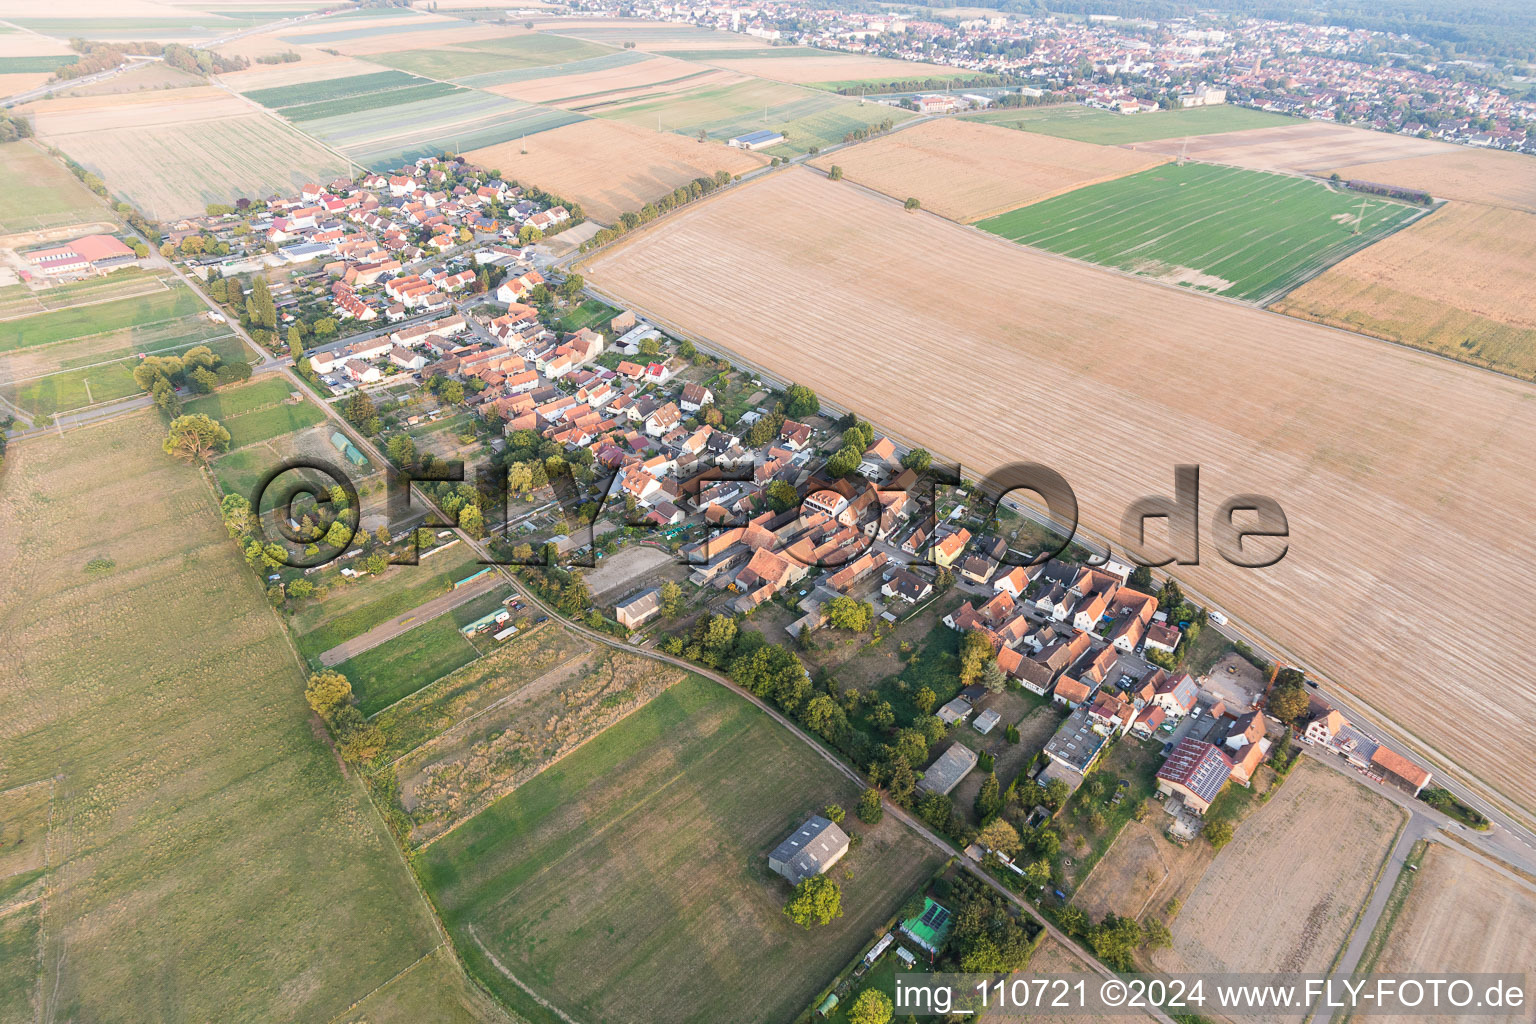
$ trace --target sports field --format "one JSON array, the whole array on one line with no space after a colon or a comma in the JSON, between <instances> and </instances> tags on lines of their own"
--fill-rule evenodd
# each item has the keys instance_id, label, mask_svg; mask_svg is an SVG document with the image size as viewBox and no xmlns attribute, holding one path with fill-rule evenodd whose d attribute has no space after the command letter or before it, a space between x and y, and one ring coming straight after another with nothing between
<instances>
[{"instance_id":1,"label":"sports field","mask_svg":"<svg viewBox=\"0 0 1536 1024\"><path fill-rule=\"evenodd\" d=\"M1297 124L1297 118L1231 105L1212 106L1124 115L1081 105L1061 106L999 109L967 116L967 120L981 121L1026 131L1063 137L1103 145L1117 145L1154 140Z\"/></svg>"},{"instance_id":2,"label":"sports field","mask_svg":"<svg viewBox=\"0 0 1536 1024\"><path fill-rule=\"evenodd\" d=\"M1462 768L1524 807L1536 804L1526 779L1536 766L1536 697L1502 683L1523 673L1519 649L1536 643L1524 596L1536 587L1536 565L1524 556L1526 509L1536 506L1536 485L1523 466L1536 433L1532 386L1407 349L1045 255L799 169L789 169L705 200L578 265L587 282L611 301L684 329L787 380L815 379L822 399L859 412L899 438L958 460L977 475L1044 453L1075 490L1084 527L1121 545L1121 516L1135 496L1172 493L1174 465L1199 464L1203 505L1240 493L1271 494L1285 509L1293 536L1283 559L1265 570L1239 569L1202 546L1200 565L1180 567L1180 578L1239 620L1264 621L1270 636L1430 748L1455 749ZM1486 551L1510 579L1484 596L1478 612L1452 610L1433 643L1412 625L1458 573L1466 550ZM1467 730L1493 727L1519 738L1496 749L1455 745ZM1514 623L1503 644L1482 642L1477 621ZM1027 416L1028 429L998 430L997 423ZM1435 681L1448 676L1465 681L1452 691ZM932 338L945 338L943 357L935 356Z\"/></svg>"},{"instance_id":3,"label":"sports field","mask_svg":"<svg viewBox=\"0 0 1536 1024\"><path fill-rule=\"evenodd\" d=\"M980 222L980 228L1027 245L1199 290L1255 302L1267 302L1413 220L1423 209L1398 202L1355 195L1297 177L1201 164L1164 166L1078 190Z\"/></svg>"},{"instance_id":4,"label":"sports field","mask_svg":"<svg viewBox=\"0 0 1536 1024\"><path fill-rule=\"evenodd\" d=\"M1423 348L1457 359L1536 380L1536 213L1451 201L1406 229L1340 263L1283 297L1271 307L1281 312Z\"/></svg>"},{"instance_id":5,"label":"sports field","mask_svg":"<svg viewBox=\"0 0 1536 1024\"><path fill-rule=\"evenodd\" d=\"M0 176L8 183L0 192L0 233L11 233L102 219L109 216L104 205L61 164L30 142L17 141L0 144Z\"/></svg>"},{"instance_id":6,"label":"sports field","mask_svg":"<svg viewBox=\"0 0 1536 1024\"><path fill-rule=\"evenodd\" d=\"M521 982L577 1020L613 1022L790 1020L938 864L937 854L889 817L874 829L849 816L844 825L864 839L830 874L843 888L843 918L807 933L780 912L790 887L767 869L766 854L793 828L831 801L851 808L859 790L806 745L735 694L690 675L423 852L417 867L451 929L456 946L479 978L533 1024L559 1024L559 1019L519 988Z\"/></svg>"},{"instance_id":7,"label":"sports field","mask_svg":"<svg viewBox=\"0 0 1536 1024\"><path fill-rule=\"evenodd\" d=\"M57 779L48 846L55 853L39 921L42 947L32 956L0 955L0 1004L11 1006L17 986L38 1002L21 1019L128 1021L330 1020L436 947L439 940L382 823L357 784L344 778L303 701L303 677L259 584L227 537L203 474L163 455L164 419L149 410L81 430L11 446L0 496L0 567L6 685L0 688L0 791L40 779ZM89 607L90 629L84 633L71 610Z\"/></svg>"}]
</instances>

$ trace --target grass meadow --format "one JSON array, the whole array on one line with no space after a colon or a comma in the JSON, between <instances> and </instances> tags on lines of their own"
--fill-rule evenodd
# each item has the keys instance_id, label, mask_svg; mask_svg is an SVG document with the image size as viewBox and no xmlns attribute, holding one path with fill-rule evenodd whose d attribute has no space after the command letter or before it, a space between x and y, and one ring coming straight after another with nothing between
<instances>
[{"instance_id":1,"label":"grass meadow","mask_svg":"<svg viewBox=\"0 0 1536 1024\"><path fill-rule=\"evenodd\" d=\"M966 119L1002 125L1006 127L1104 145L1119 145L1196 135L1293 125L1303 122L1286 115L1225 104L1216 106L1160 111L1153 113L1123 115L1081 105L1000 109L970 116Z\"/></svg>"},{"instance_id":2,"label":"grass meadow","mask_svg":"<svg viewBox=\"0 0 1536 1024\"><path fill-rule=\"evenodd\" d=\"M558 1019L518 987L522 983L579 1020L617 1022L792 1020L939 862L939 855L892 819L870 829L849 816L845 826L863 838L830 875L843 888L843 918L809 932L792 925L781 913L790 886L767 868L767 853L790 831L831 801L851 808L859 790L814 751L737 695L695 676L688 676L423 851L415 862L471 971L521 1015L536 1024L558 1024Z\"/></svg>"},{"instance_id":3,"label":"grass meadow","mask_svg":"<svg viewBox=\"0 0 1536 1024\"><path fill-rule=\"evenodd\" d=\"M286 379L275 376L195 399L185 404L184 412L206 414L221 421L231 435L230 449L236 449L271 439L321 423L326 419L326 413L311 401L285 404L291 389Z\"/></svg>"},{"instance_id":4,"label":"grass meadow","mask_svg":"<svg viewBox=\"0 0 1536 1024\"><path fill-rule=\"evenodd\" d=\"M345 778L303 700L304 675L261 588L224 532L205 475L162 454L162 418L148 410L55 438L44 437L11 447L0 492L0 568L6 685L0 688L0 790L49 777L57 780L49 846L55 852L34 948L25 920L0 919L0 1004L8 1010L24 998L37 1008L20 1018L93 1021L330 1020L425 956L440 940L381 821L356 783ZM10 956L10 949L38 948L41 957Z\"/></svg>"},{"instance_id":5,"label":"grass meadow","mask_svg":"<svg viewBox=\"0 0 1536 1024\"><path fill-rule=\"evenodd\" d=\"M18 141L0 144L0 176L7 186L0 190L0 232L7 233L78 223L83 221L112 219L105 206L61 164L30 142Z\"/></svg>"},{"instance_id":6,"label":"grass meadow","mask_svg":"<svg viewBox=\"0 0 1536 1024\"><path fill-rule=\"evenodd\" d=\"M188 288L179 285L162 292L135 298L126 298L96 305L81 305L0 322L0 352L47 344L185 317L204 308L202 301Z\"/></svg>"},{"instance_id":7,"label":"grass meadow","mask_svg":"<svg viewBox=\"0 0 1536 1024\"><path fill-rule=\"evenodd\" d=\"M1298 177L1205 164L1165 165L1112 181L1089 186L979 222L982 229L1023 244L1212 293L1255 302L1271 300L1355 252L1405 226L1422 212L1419 207L1367 198L1361 219L1362 197Z\"/></svg>"}]
</instances>

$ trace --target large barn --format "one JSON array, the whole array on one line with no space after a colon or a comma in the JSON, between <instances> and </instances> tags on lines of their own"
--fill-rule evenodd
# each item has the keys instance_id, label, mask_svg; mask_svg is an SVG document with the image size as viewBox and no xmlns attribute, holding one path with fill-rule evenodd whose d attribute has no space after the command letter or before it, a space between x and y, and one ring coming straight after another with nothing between
<instances>
[{"instance_id":1,"label":"large barn","mask_svg":"<svg viewBox=\"0 0 1536 1024\"><path fill-rule=\"evenodd\" d=\"M813 815L809 820L777 846L769 856L769 867L795 885L807 878L824 873L847 853L850 843L849 838L837 824L820 815Z\"/></svg>"}]
</instances>

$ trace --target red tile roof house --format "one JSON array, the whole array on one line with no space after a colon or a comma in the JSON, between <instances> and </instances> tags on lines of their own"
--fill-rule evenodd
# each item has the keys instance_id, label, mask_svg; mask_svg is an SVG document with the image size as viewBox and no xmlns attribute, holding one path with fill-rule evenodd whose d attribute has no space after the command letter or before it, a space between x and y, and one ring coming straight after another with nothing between
<instances>
[{"instance_id":1,"label":"red tile roof house","mask_svg":"<svg viewBox=\"0 0 1536 1024\"><path fill-rule=\"evenodd\" d=\"M1158 792L1181 797L1185 806L1199 814L1203 814L1230 778L1233 766L1232 762L1221 750L1211 743L1186 738L1180 742L1157 772L1156 783Z\"/></svg>"}]
</instances>

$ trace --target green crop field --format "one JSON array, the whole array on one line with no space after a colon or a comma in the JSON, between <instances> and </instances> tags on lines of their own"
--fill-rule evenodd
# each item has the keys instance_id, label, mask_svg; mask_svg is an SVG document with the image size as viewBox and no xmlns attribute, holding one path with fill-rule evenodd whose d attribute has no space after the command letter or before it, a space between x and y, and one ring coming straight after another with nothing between
<instances>
[{"instance_id":1,"label":"green crop field","mask_svg":"<svg viewBox=\"0 0 1536 1024\"><path fill-rule=\"evenodd\" d=\"M593 115L645 128L666 130L693 137L702 131L711 139L722 140L762 128L785 134L786 143L764 151L772 155L789 156L842 141L846 133L888 120L898 123L914 115L898 108L865 103L817 90L760 79L624 103L604 109L590 109Z\"/></svg>"},{"instance_id":2,"label":"green crop field","mask_svg":"<svg viewBox=\"0 0 1536 1024\"><path fill-rule=\"evenodd\" d=\"M289 397L291 387L285 378L274 375L269 377L227 389L189 401L184 404L184 411L188 413L200 413L222 420L258 410L280 403Z\"/></svg>"},{"instance_id":3,"label":"green crop field","mask_svg":"<svg viewBox=\"0 0 1536 1024\"><path fill-rule=\"evenodd\" d=\"M613 54L613 48L590 41L545 33L537 33L454 44L430 49L416 49L369 55L365 60L440 80L457 80L531 68L565 64Z\"/></svg>"},{"instance_id":4,"label":"green crop field","mask_svg":"<svg viewBox=\"0 0 1536 1024\"><path fill-rule=\"evenodd\" d=\"M0 384L0 396L27 413L40 417L139 394L140 390L131 373L139 361L131 355L123 355L111 362L92 357L90 365L70 368ZM178 352L198 344L206 344L226 362L244 359L249 351L240 339L230 336L220 339L193 339L157 349L163 354Z\"/></svg>"},{"instance_id":5,"label":"green crop field","mask_svg":"<svg viewBox=\"0 0 1536 1024\"><path fill-rule=\"evenodd\" d=\"M1213 106L1124 115L1080 105L999 109L964 118L1033 132L1104 145L1117 145L1196 135L1301 124L1298 119L1281 114L1224 104Z\"/></svg>"},{"instance_id":6,"label":"green crop field","mask_svg":"<svg viewBox=\"0 0 1536 1024\"><path fill-rule=\"evenodd\" d=\"M455 79L458 84L479 88L545 78L584 74L621 67L651 59L654 55L636 50L621 50L597 56L549 65L526 67L489 72Z\"/></svg>"},{"instance_id":7,"label":"green crop field","mask_svg":"<svg viewBox=\"0 0 1536 1024\"><path fill-rule=\"evenodd\" d=\"M188 288L178 285L166 291L142 297L125 299L97 305L81 305L13 320L0 321L0 352L52 343L185 317L204 308L202 300Z\"/></svg>"},{"instance_id":8,"label":"green crop field","mask_svg":"<svg viewBox=\"0 0 1536 1024\"><path fill-rule=\"evenodd\" d=\"M420 85L383 92L377 92L283 108L280 112L289 119L295 121L306 121L367 111L383 107L394 108L420 101L434 99L465 91L449 83L425 82Z\"/></svg>"},{"instance_id":9,"label":"green crop field","mask_svg":"<svg viewBox=\"0 0 1536 1024\"><path fill-rule=\"evenodd\" d=\"M250 91L244 94L249 99L266 107L274 109L340 99L372 93L392 91L427 83L421 77L394 70L371 73Z\"/></svg>"},{"instance_id":10,"label":"green crop field","mask_svg":"<svg viewBox=\"0 0 1536 1024\"><path fill-rule=\"evenodd\" d=\"M7 233L93 221L110 221L114 219L103 203L71 174L63 165L29 142L17 141L0 144L0 177L6 184L0 191L0 231Z\"/></svg>"},{"instance_id":11,"label":"green crop field","mask_svg":"<svg viewBox=\"0 0 1536 1024\"><path fill-rule=\"evenodd\" d=\"M0 1015L6 1020L190 1022L216 1020L331 1021L441 943L382 822L356 780L345 778L303 699L304 679L262 589L224 530L202 472L163 454L164 419L148 410L59 436L41 436L8 452L0 509L7 533L0 551L0 610L8 640L0 718L5 724L0 791L41 779L56 779L48 838L47 900L38 903L40 943L30 943L25 914L0 916ZM79 610L88 608L89 630L80 628Z\"/></svg>"},{"instance_id":12,"label":"green crop field","mask_svg":"<svg viewBox=\"0 0 1536 1024\"><path fill-rule=\"evenodd\" d=\"M1361 219L1362 197L1298 177L1203 164L1169 165L1081 189L979 222L978 227L1020 243L1200 290L1253 302L1267 302L1356 251L1401 228L1423 212L1421 208L1370 197Z\"/></svg>"},{"instance_id":13,"label":"green crop field","mask_svg":"<svg viewBox=\"0 0 1536 1024\"><path fill-rule=\"evenodd\" d=\"M311 401L304 401L294 405L282 404L234 416L222 421L224 426L231 433L231 448L239 448L281 436L325 421L327 414Z\"/></svg>"},{"instance_id":14,"label":"green crop field","mask_svg":"<svg viewBox=\"0 0 1536 1024\"><path fill-rule=\"evenodd\" d=\"M939 855L891 817L872 829L850 815L844 825L863 839L830 874L843 890L843 918L808 932L781 914L791 888L767 867L767 853L789 832L831 801L852 808L859 789L809 747L734 693L690 675L423 851L415 862L471 971L520 1014L536 1024L559 1024L559 1019L521 990L506 972L577 1020L610 1022L791 1020L897 909L909 892L938 866Z\"/></svg>"},{"instance_id":15,"label":"green crop field","mask_svg":"<svg viewBox=\"0 0 1536 1024\"><path fill-rule=\"evenodd\" d=\"M80 56L73 54L69 55L23 56L0 57L0 74L52 72L62 67L78 62Z\"/></svg>"}]
</instances>

